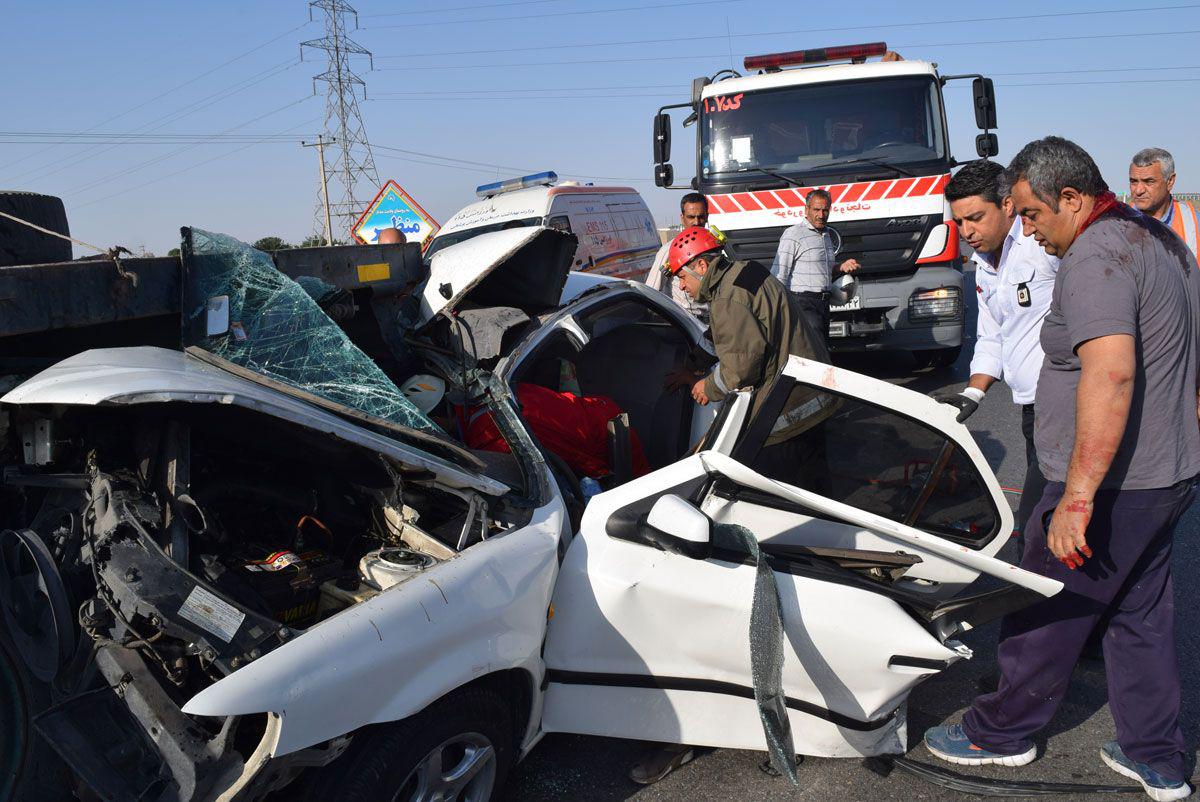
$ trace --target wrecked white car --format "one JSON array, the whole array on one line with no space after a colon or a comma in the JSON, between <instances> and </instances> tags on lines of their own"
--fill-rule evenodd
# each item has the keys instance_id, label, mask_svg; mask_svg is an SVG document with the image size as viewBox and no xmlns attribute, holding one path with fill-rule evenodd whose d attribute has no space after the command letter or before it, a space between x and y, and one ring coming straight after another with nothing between
<instances>
[{"instance_id":1,"label":"wrecked white car","mask_svg":"<svg viewBox=\"0 0 1200 802\"><path fill-rule=\"evenodd\" d=\"M1013 526L1011 513L978 447L949 409L913 392L840 369L793 358L773 386L705 408L664 387L664 376L682 365L712 362L701 328L666 297L633 283L567 276L574 240L554 230L523 229L484 235L438 253L428 280L370 332L332 322L356 302L315 283L302 290L259 253L227 238L185 228L181 349L135 347L86 350L22 382L1 399L20 464L5 470L0 575L3 627L44 701L33 724L82 787L104 800L257 799L307 773L297 792L314 799L495 799L511 767L550 731L828 756L864 756L905 751L905 700L914 685L971 655L955 634L1057 591L1059 584L993 559ZM620 410L607 431L607 473L583 477L542 441L515 400L522 385L608 401ZM397 389L413 373L435 374L447 387L445 398L426 416ZM471 449L462 433L487 415L504 445ZM777 459L780 436L803 438L802 460ZM997 579L985 593L967 589L982 574ZM597 480L605 491L588 499L584 478ZM633 468L639 450L649 473Z\"/></svg>"}]
</instances>

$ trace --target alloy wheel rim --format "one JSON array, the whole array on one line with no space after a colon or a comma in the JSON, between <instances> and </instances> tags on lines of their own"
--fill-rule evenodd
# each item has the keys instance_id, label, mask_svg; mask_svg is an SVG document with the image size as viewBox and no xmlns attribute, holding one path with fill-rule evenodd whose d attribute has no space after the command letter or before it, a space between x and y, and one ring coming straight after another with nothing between
<instances>
[{"instance_id":1,"label":"alloy wheel rim","mask_svg":"<svg viewBox=\"0 0 1200 802\"><path fill-rule=\"evenodd\" d=\"M476 731L456 735L447 739L427 753L412 770L393 797L393 802L487 802L495 786L497 763L495 750L490 739Z\"/></svg>"}]
</instances>

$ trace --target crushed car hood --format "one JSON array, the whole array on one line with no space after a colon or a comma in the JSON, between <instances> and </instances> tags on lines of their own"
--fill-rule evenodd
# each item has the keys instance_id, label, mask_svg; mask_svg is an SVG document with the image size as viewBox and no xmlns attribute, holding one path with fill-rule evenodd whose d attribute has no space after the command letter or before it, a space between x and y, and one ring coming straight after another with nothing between
<instances>
[{"instance_id":1,"label":"crushed car hood","mask_svg":"<svg viewBox=\"0 0 1200 802\"><path fill-rule=\"evenodd\" d=\"M441 313L450 313L467 303L479 307L511 307L535 314L557 307L576 250L577 240L573 235L542 227L526 227L483 234L437 252L430 261L430 274L421 296L420 325L426 325Z\"/></svg>"},{"instance_id":2,"label":"crushed car hood","mask_svg":"<svg viewBox=\"0 0 1200 802\"><path fill-rule=\"evenodd\" d=\"M229 404L255 410L372 449L408 467L430 471L452 487L470 488L492 495L501 495L510 490L506 485L410 445L369 430L280 391L237 376L185 353L156 347L135 347L89 350L63 360L16 387L0 399L7 404L122 405L172 402Z\"/></svg>"}]
</instances>

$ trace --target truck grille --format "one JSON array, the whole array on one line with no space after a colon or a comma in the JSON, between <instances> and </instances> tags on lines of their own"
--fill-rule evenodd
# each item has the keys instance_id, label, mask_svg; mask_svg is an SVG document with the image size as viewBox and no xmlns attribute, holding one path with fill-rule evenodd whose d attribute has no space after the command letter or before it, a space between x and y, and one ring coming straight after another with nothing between
<instances>
[{"instance_id":1,"label":"truck grille","mask_svg":"<svg viewBox=\"0 0 1200 802\"><path fill-rule=\"evenodd\" d=\"M941 215L918 215L912 216L836 222L830 225L842 236L842 248L838 255L838 261L853 258L861 264L859 275L894 276L912 273L916 268L916 259L925 240L934 227L943 222ZM725 231L736 258L756 260L768 266L773 262L781 235L788 226Z\"/></svg>"}]
</instances>

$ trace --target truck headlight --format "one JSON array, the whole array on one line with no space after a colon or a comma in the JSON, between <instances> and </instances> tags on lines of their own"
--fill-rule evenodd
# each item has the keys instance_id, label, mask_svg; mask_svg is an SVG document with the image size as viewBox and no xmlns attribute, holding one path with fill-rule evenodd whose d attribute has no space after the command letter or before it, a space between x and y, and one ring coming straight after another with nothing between
<instances>
[{"instance_id":1,"label":"truck headlight","mask_svg":"<svg viewBox=\"0 0 1200 802\"><path fill-rule=\"evenodd\" d=\"M909 320L948 319L955 319L960 317L962 313L962 304L961 289L956 287L944 287L932 290L923 290L915 292L909 298Z\"/></svg>"}]
</instances>

